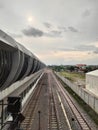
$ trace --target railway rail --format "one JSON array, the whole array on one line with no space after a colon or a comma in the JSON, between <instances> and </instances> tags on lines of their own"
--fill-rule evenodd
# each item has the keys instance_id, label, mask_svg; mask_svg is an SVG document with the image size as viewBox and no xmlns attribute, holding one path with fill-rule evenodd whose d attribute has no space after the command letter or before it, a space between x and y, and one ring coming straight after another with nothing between
<instances>
[{"instance_id":1,"label":"railway rail","mask_svg":"<svg viewBox=\"0 0 98 130\"><path fill-rule=\"evenodd\" d=\"M51 130L61 130L61 125L59 120L57 108L55 98L53 91L52 85L51 87L49 84L50 92L49 105L49 125L48 129ZM48 79L50 80L50 78ZM48 82L50 83L50 81Z\"/></svg>"},{"instance_id":2,"label":"railway rail","mask_svg":"<svg viewBox=\"0 0 98 130\"><path fill-rule=\"evenodd\" d=\"M59 129L59 124L56 110L55 105L55 101L52 93L50 97L50 102L49 107L50 105L49 112L49 130L59 130L60 128Z\"/></svg>"},{"instance_id":3,"label":"railway rail","mask_svg":"<svg viewBox=\"0 0 98 130\"><path fill-rule=\"evenodd\" d=\"M34 118L34 112L37 107L40 107L36 105L39 103L39 96L42 90L42 86L44 85L45 87L48 86L48 119L48 126L44 126L43 120L40 129L41 130L77 130L75 129L82 130L93 130L87 121L78 109L78 106L74 104L74 102L73 100L68 93L61 84L56 78L53 74L52 72L46 72L48 73L44 75L39 84L39 86L36 90L32 97L32 99L29 104L27 110L25 110L24 114L26 117L25 121L21 125L24 130L31 130L32 125ZM68 115L66 114L68 114L65 105L65 101L68 104L69 108L71 111L70 116L71 118L73 114L74 116L74 119L76 121L73 121L74 125L72 126L72 120L70 120ZM62 116L65 116L65 118L60 117L60 110L58 109L62 109ZM67 127L63 128L65 127L62 125L66 125L67 123ZM58 106L58 99L60 104ZM45 78L48 77L48 78L46 81ZM76 127L72 127L74 126L78 126ZM42 121L43 119L43 118L41 119ZM43 98L41 101L42 102ZM71 112L72 114L72 115L71 116ZM46 105L45 107L47 107ZM67 108L68 110L68 106ZM29 108L29 112L28 110Z\"/></svg>"},{"instance_id":4,"label":"railway rail","mask_svg":"<svg viewBox=\"0 0 98 130\"><path fill-rule=\"evenodd\" d=\"M53 74L53 76L57 84L57 86L58 90L62 92L64 99L68 104L70 108L71 109L73 114L74 114L75 118L77 121L81 129L82 130L93 130L86 120L78 109L78 107L76 106L68 93L61 84L55 77Z\"/></svg>"},{"instance_id":5,"label":"railway rail","mask_svg":"<svg viewBox=\"0 0 98 130\"><path fill-rule=\"evenodd\" d=\"M84 117L82 112L82 114L74 100L64 88L62 85L55 76L50 70L46 70L41 78L38 83L32 94L32 97L31 97L29 102L25 109L23 109L22 113L25 117L25 120L20 124L20 128L21 128L24 130L98 130L93 128ZM73 119L75 121L72 121L72 117Z\"/></svg>"},{"instance_id":6,"label":"railway rail","mask_svg":"<svg viewBox=\"0 0 98 130\"><path fill-rule=\"evenodd\" d=\"M36 108L38 103L39 97L41 90L43 82L43 78L44 79L46 75L44 73L44 75L41 79L37 86L37 87L32 96L30 102L29 102L27 107L26 108L22 113L25 117L25 120L22 122L21 127L22 128L24 129L22 130L31 130L32 127L33 117L34 119L33 115L34 117L34 112Z\"/></svg>"},{"instance_id":7,"label":"railway rail","mask_svg":"<svg viewBox=\"0 0 98 130\"><path fill-rule=\"evenodd\" d=\"M36 110L41 109L37 107L42 104L41 103L43 99L44 96L43 95L45 95L42 92L44 90L42 90L45 85L45 89L47 85L48 87L48 102L49 100L48 105L49 105L48 109L48 113L49 112L47 116L48 116L48 122L47 120L48 125L44 126L44 124L42 120L44 119L42 117L40 123L41 123L40 126L38 126L36 125L36 130L39 127L40 127L41 130L62 130L61 127L61 126L58 114L56 103L55 97L52 87L52 85L48 85L52 82L49 80L49 76L46 76L49 74L44 74L44 75L41 80L38 84L38 86L34 92L28 105L25 110L24 112L23 110L23 115L26 117L24 121L22 122L21 127L22 128L24 129L22 130L30 130L35 128L35 127L34 125L33 125L35 121L33 120L36 120L35 117L36 119L35 115L38 115L34 113L40 112ZM41 110L42 114L43 112L43 110ZM46 106L45 106L46 108L45 109L48 107ZM43 94L42 96L41 94L42 94ZM32 128L33 126L34 128Z\"/></svg>"}]
</instances>

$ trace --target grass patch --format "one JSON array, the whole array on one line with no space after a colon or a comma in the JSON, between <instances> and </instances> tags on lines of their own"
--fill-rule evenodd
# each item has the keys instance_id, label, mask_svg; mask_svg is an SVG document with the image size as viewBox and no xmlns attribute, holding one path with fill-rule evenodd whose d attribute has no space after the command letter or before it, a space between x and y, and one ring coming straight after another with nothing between
<instances>
[{"instance_id":1,"label":"grass patch","mask_svg":"<svg viewBox=\"0 0 98 130\"><path fill-rule=\"evenodd\" d=\"M78 73L74 72L68 72L64 71L59 73L61 74L59 75L63 75L62 76L67 78L68 79L72 81L76 81L77 79L84 80L85 80L85 74Z\"/></svg>"},{"instance_id":2,"label":"grass patch","mask_svg":"<svg viewBox=\"0 0 98 130\"><path fill-rule=\"evenodd\" d=\"M68 93L72 95L72 96L77 102L86 112L91 118L95 123L97 126L98 124L98 114L87 104L75 93L72 89L65 84L62 80L57 77L61 83L68 92Z\"/></svg>"}]
</instances>

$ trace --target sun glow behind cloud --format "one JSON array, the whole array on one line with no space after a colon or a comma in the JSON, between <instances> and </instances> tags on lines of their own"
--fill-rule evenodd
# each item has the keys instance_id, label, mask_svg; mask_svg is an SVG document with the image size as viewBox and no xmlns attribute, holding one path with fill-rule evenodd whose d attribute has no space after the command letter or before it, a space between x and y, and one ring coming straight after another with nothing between
<instances>
[{"instance_id":1,"label":"sun glow behind cloud","mask_svg":"<svg viewBox=\"0 0 98 130\"><path fill-rule=\"evenodd\" d=\"M33 20L32 16L29 16L27 20L29 21L27 22L32 22Z\"/></svg>"},{"instance_id":2,"label":"sun glow behind cloud","mask_svg":"<svg viewBox=\"0 0 98 130\"><path fill-rule=\"evenodd\" d=\"M27 19L26 17L27 21L27 24L30 26L35 25L37 22L36 18L32 15L27 15Z\"/></svg>"}]
</instances>

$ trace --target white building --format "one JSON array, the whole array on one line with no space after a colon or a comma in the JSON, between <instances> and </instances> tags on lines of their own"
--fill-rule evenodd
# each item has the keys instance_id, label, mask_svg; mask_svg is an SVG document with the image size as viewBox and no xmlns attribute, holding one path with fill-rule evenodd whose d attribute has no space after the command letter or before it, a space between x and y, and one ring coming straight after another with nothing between
<instances>
[{"instance_id":1,"label":"white building","mask_svg":"<svg viewBox=\"0 0 98 130\"><path fill-rule=\"evenodd\" d=\"M93 71L86 73L86 89L87 89L97 96L98 96L98 70L94 70L96 71Z\"/></svg>"}]
</instances>

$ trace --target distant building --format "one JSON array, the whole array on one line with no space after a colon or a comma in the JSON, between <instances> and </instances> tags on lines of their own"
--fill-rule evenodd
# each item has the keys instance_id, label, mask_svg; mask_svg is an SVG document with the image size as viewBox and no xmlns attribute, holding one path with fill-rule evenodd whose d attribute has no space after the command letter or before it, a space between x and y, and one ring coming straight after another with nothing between
<instances>
[{"instance_id":1,"label":"distant building","mask_svg":"<svg viewBox=\"0 0 98 130\"><path fill-rule=\"evenodd\" d=\"M86 73L86 89L87 89L97 96L98 96L98 70L96 70Z\"/></svg>"},{"instance_id":2,"label":"distant building","mask_svg":"<svg viewBox=\"0 0 98 130\"><path fill-rule=\"evenodd\" d=\"M80 68L86 66L86 64L76 64L76 66Z\"/></svg>"},{"instance_id":3,"label":"distant building","mask_svg":"<svg viewBox=\"0 0 98 130\"><path fill-rule=\"evenodd\" d=\"M87 65L85 64L76 64L77 71L80 72L84 72L86 68Z\"/></svg>"}]
</instances>

